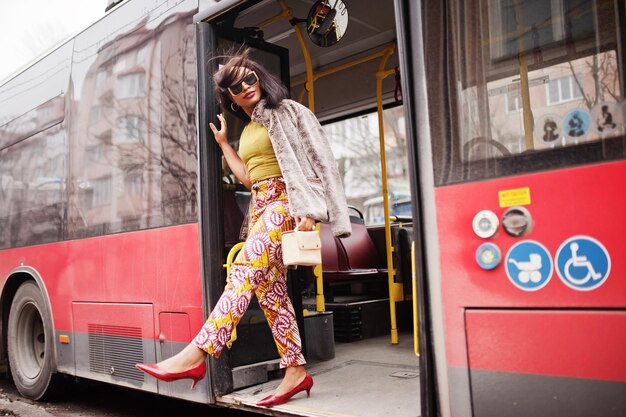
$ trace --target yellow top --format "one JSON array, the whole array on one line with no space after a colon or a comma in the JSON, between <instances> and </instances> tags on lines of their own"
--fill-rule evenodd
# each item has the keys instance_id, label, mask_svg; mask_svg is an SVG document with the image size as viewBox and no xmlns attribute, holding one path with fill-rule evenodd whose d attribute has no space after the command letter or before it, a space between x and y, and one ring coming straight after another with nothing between
<instances>
[{"instance_id":1,"label":"yellow top","mask_svg":"<svg viewBox=\"0 0 626 417\"><path fill-rule=\"evenodd\" d=\"M251 182L253 182L282 175L275 152L266 129L262 124L250 121L246 126L241 133L241 137L239 140L239 155L248 168L248 173Z\"/></svg>"},{"instance_id":2,"label":"yellow top","mask_svg":"<svg viewBox=\"0 0 626 417\"><path fill-rule=\"evenodd\" d=\"M279 165L266 128L261 124L251 121L246 126L242 132L239 145L239 154L244 163L246 164L251 182L253 182L282 175Z\"/></svg>"}]
</instances>

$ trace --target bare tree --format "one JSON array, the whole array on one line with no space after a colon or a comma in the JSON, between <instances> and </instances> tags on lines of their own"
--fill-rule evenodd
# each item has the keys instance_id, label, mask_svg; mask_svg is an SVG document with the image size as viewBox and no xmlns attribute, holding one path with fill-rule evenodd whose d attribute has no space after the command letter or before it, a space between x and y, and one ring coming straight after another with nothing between
<instances>
[{"instance_id":1,"label":"bare tree","mask_svg":"<svg viewBox=\"0 0 626 417\"><path fill-rule=\"evenodd\" d=\"M568 61L569 68L577 85L583 96L583 101L588 109L593 108L598 102L602 102L606 100L607 96L611 97L616 102L620 100L619 81L617 76L618 72L616 57L612 53L606 52L605 53L593 54L585 60L584 64L586 68L585 72L590 73L594 80L593 86L591 91L585 91L579 74L571 61Z\"/></svg>"}]
</instances>

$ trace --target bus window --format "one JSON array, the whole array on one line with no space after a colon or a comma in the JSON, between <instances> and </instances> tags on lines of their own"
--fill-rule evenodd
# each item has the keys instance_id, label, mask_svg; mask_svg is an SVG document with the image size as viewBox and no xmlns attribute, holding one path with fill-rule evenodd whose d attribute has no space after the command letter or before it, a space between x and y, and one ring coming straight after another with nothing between
<instances>
[{"instance_id":1,"label":"bus window","mask_svg":"<svg viewBox=\"0 0 626 417\"><path fill-rule=\"evenodd\" d=\"M596 161L624 157L624 146L615 139L623 137L625 104L622 100L623 81L620 77L619 34L615 1L558 0L550 2L528 1L490 1L483 10L475 1L451 1L453 35L449 41L452 45L456 79L448 84L450 97L456 102L447 109L451 117L431 116L433 131L437 133L450 132L449 143L436 145L436 183L441 184L508 175L514 172L541 170L592 162L587 156L591 153ZM449 120L458 120L455 127Z\"/></svg>"},{"instance_id":2,"label":"bus window","mask_svg":"<svg viewBox=\"0 0 626 417\"><path fill-rule=\"evenodd\" d=\"M378 119L375 112L325 124L324 129L328 135L343 179L348 205L354 207L364 214L366 224L371 225L384 223L384 215L382 197L382 186ZM407 145L404 127L404 112L402 106L384 109L383 114L384 121L387 169L390 207L393 215L393 211L399 203L408 201L408 216L411 216L410 201L410 189L408 173Z\"/></svg>"},{"instance_id":3,"label":"bus window","mask_svg":"<svg viewBox=\"0 0 626 417\"><path fill-rule=\"evenodd\" d=\"M6 248L52 242L62 239L62 227L64 219L63 191L66 165L66 135L60 124L50 129L20 142L0 152L0 202L4 202L0 207L0 248Z\"/></svg>"},{"instance_id":4,"label":"bus window","mask_svg":"<svg viewBox=\"0 0 626 417\"><path fill-rule=\"evenodd\" d=\"M389 212L391 216L396 216L403 219L410 219L412 216L411 200L409 195L402 193L390 193L389 198L389 203L390 207ZM384 218L383 197L377 197L367 200L363 203L364 207L364 217L366 225L379 225L384 224L385 220Z\"/></svg>"},{"instance_id":5,"label":"bus window","mask_svg":"<svg viewBox=\"0 0 626 417\"><path fill-rule=\"evenodd\" d=\"M78 238L192 222L197 220L196 89L196 57L194 28L189 13L180 13L177 18L164 23L156 29L152 22L143 22L142 31L126 33L124 28L119 37L103 45L96 54L82 57L73 66L76 100L80 105L72 108L74 122L70 131L70 171L68 221L69 238ZM93 38L86 35L77 39L75 48L82 54L93 49ZM98 22L92 30L96 34L103 22Z\"/></svg>"}]
</instances>

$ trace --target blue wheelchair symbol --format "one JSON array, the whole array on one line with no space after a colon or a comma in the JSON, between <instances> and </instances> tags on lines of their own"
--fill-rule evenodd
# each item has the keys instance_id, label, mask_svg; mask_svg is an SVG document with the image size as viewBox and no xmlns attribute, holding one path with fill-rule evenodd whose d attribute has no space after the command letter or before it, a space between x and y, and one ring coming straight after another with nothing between
<instances>
[{"instance_id":1,"label":"blue wheelchair symbol","mask_svg":"<svg viewBox=\"0 0 626 417\"><path fill-rule=\"evenodd\" d=\"M610 257L607 250L600 242L593 238L586 236L576 236L566 240L559 248L556 255L557 273L563 282L569 287L576 290L585 291L592 290L603 284L606 280L610 272Z\"/></svg>"},{"instance_id":2,"label":"blue wheelchair symbol","mask_svg":"<svg viewBox=\"0 0 626 417\"><path fill-rule=\"evenodd\" d=\"M545 247L537 242L528 240L519 242L511 247L506 255L505 270L510 281L517 287L525 291L535 291L541 289L548 283L552 276L553 272L553 267L551 255Z\"/></svg>"}]
</instances>

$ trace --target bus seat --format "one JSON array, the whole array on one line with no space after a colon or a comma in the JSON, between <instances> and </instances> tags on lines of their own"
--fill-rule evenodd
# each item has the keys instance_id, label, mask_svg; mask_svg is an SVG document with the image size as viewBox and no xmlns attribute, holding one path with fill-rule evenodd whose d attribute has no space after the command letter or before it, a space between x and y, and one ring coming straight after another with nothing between
<instances>
[{"instance_id":1,"label":"bus seat","mask_svg":"<svg viewBox=\"0 0 626 417\"><path fill-rule=\"evenodd\" d=\"M322 243L322 262L324 281L328 283L383 278L387 273L386 269L379 268L380 264L378 252L368 233L367 229L362 221L352 220L352 233L350 237L344 238L334 238L328 224L321 224L320 232Z\"/></svg>"},{"instance_id":2,"label":"bus seat","mask_svg":"<svg viewBox=\"0 0 626 417\"><path fill-rule=\"evenodd\" d=\"M345 270L362 273L379 273L377 272L387 273L381 266L378 253L374 244L363 221L359 219L351 217L351 222L352 232L350 236L345 238L339 238L338 240L345 255L345 260L347 264Z\"/></svg>"},{"instance_id":3,"label":"bus seat","mask_svg":"<svg viewBox=\"0 0 626 417\"><path fill-rule=\"evenodd\" d=\"M402 283L404 290L404 294L412 294L412 276L411 255L412 233L412 226L405 226L403 227L392 228L392 237L394 248L394 264L396 269L395 282Z\"/></svg>"}]
</instances>

